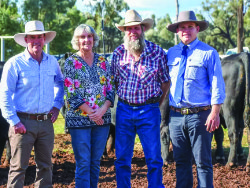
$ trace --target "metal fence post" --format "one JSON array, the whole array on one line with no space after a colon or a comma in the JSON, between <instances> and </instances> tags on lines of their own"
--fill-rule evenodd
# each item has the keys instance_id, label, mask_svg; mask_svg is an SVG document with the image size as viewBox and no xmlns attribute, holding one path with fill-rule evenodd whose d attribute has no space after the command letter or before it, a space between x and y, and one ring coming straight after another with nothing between
<instances>
[{"instance_id":1,"label":"metal fence post","mask_svg":"<svg viewBox=\"0 0 250 188\"><path fill-rule=\"evenodd\" d=\"M5 49L5 43L4 38L1 38L1 61L4 61L5 59L5 53L4 55Z\"/></svg>"}]
</instances>

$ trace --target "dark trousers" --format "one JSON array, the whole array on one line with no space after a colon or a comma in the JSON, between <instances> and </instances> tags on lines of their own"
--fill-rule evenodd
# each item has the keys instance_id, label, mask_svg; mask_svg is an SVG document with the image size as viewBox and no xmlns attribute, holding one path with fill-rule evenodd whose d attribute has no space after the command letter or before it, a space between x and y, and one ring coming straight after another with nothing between
<instances>
[{"instance_id":1,"label":"dark trousers","mask_svg":"<svg viewBox=\"0 0 250 188\"><path fill-rule=\"evenodd\" d=\"M177 188L192 188L193 186L192 160L194 157L197 171L198 187L201 188L213 188L213 170L211 153L211 149L212 133L209 133L206 129L205 123L210 112L210 110L202 111L195 114L186 115L182 115L178 112L170 111L170 120L169 124L171 141L172 141L173 147L174 160L176 161L176 176L177 180L176 185Z\"/></svg>"}]
</instances>

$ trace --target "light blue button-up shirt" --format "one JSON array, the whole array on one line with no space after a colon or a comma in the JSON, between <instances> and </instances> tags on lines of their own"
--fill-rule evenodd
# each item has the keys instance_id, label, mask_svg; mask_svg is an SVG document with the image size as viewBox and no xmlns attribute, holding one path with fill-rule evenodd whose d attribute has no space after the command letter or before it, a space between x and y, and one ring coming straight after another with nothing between
<instances>
[{"instance_id":1,"label":"light blue button-up shirt","mask_svg":"<svg viewBox=\"0 0 250 188\"><path fill-rule=\"evenodd\" d=\"M64 93L63 82L63 76L60 69L59 65L57 61L54 57L43 52L43 58L40 64L34 59L32 58L27 49L22 53L18 54L10 59L5 63L2 75L0 87L0 105L2 112L3 116L8 122L12 127L20 121L20 120L16 112L21 112L33 114L40 113L47 113L54 107L59 109L64 105L63 98ZM54 90L56 91L54 95Z\"/></svg>"},{"instance_id":2,"label":"light blue button-up shirt","mask_svg":"<svg viewBox=\"0 0 250 188\"><path fill-rule=\"evenodd\" d=\"M180 43L177 45L169 49L167 54L168 60L169 74L171 78L171 84L169 97L170 101L170 105L176 107L180 108L187 107L198 107L216 104L223 104L225 97L225 87L224 80L222 74L221 62L220 61L219 56L216 50L210 46L196 39L188 45L187 54L187 61L185 73L184 78L184 85L182 97L182 101L177 105L173 98L176 89L180 89L176 85L176 79L178 74L180 59L181 61L181 55L184 44Z\"/></svg>"}]
</instances>

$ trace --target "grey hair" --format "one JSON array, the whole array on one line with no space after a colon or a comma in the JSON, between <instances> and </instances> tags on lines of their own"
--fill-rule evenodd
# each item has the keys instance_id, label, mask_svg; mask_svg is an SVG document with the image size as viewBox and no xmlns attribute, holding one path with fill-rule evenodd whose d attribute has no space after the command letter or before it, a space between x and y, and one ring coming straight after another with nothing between
<instances>
[{"instance_id":1,"label":"grey hair","mask_svg":"<svg viewBox=\"0 0 250 188\"><path fill-rule=\"evenodd\" d=\"M80 25L75 29L74 34L71 41L72 47L73 49L78 50L79 50L79 37L83 32L87 32L89 34L93 34L94 46L93 46L94 48L98 46L99 42L99 38L94 29L90 26L85 24L82 24Z\"/></svg>"}]
</instances>

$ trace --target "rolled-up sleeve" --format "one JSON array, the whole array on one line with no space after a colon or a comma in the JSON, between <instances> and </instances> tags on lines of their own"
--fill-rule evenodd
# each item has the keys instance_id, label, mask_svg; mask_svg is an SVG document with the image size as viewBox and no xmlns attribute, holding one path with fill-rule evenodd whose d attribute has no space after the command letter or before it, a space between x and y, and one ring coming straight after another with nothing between
<instances>
[{"instance_id":1,"label":"rolled-up sleeve","mask_svg":"<svg viewBox=\"0 0 250 188\"><path fill-rule=\"evenodd\" d=\"M158 70L159 79L161 83L168 82L170 79L168 68L167 63L167 55L163 52L159 55L162 56L158 59L159 63L159 72Z\"/></svg>"},{"instance_id":2,"label":"rolled-up sleeve","mask_svg":"<svg viewBox=\"0 0 250 188\"><path fill-rule=\"evenodd\" d=\"M53 106L59 109L64 105L64 98L63 100L64 94L64 82L63 75L60 68L58 63L56 63L57 65L56 69L56 73L54 87L56 88L57 92L56 92Z\"/></svg>"},{"instance_id":3,"label":"rolled-up sleeve","mask_svg":"<svg viewBox=\"0 0 250 188\"><path fill-rule=\"evenodd\" d=\"M17 70L14 66L13 64L14 58L11 59L5 63L3 70L0 87L0 109L1 107L3 117L6 119L8 123L12 126L16 125L20 120L16 113L14 102L12 99L12 95L13 95L16 89L16 84L18 79L18 75Z\"/></svg>"},{"instance_id":4,"label":"rolled-up sleeve","mask_svg":"<svg viewBox=\"0 0 250 188\"><path fill-rule=\"evenodd\" d=\"M211 89L212 93L211 100L211 105L216 104L222 104L224 101L226 96L225 93L225 85L224 80L222 75L222 71L221 62L218 53L214 50L213 49L211 56L211 63L208 64L209 78L210 83L212 87Z\"/></svg>"}]
</instances>

